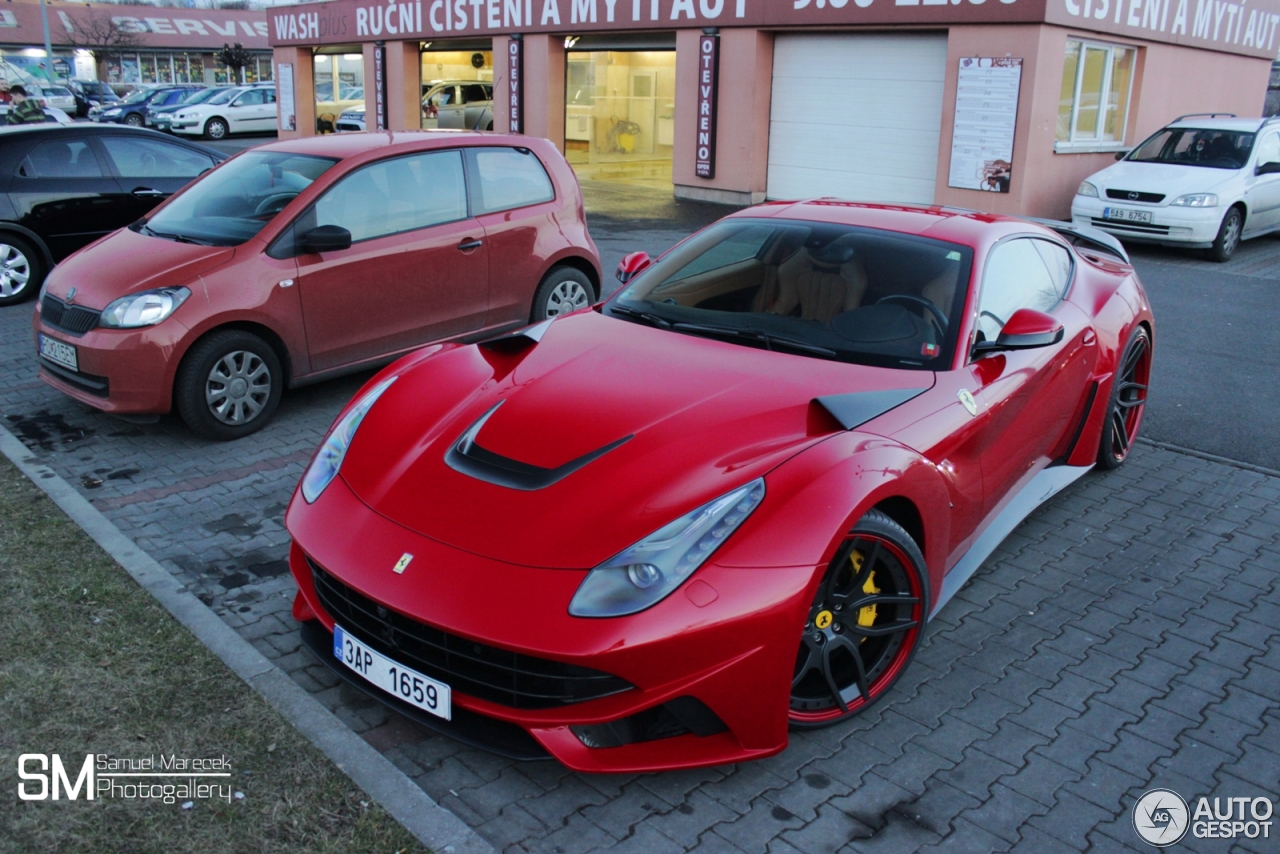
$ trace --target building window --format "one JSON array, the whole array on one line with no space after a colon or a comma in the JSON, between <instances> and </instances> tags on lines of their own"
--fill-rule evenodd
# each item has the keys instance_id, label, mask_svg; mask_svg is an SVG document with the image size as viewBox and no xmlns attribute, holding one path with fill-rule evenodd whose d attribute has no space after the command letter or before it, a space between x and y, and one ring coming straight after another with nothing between
<instances>
[{"instance_id":1,"label":"building window","mask_svg":"<svg viewBox=\"0 0 1280 854\"><path fill-rule=\"evenodd\" d=\"M1123 147L1136 58L1136 48L1072 39L1067 40L1056 134L1057 148Z\"/></svg>"}]
</instances>

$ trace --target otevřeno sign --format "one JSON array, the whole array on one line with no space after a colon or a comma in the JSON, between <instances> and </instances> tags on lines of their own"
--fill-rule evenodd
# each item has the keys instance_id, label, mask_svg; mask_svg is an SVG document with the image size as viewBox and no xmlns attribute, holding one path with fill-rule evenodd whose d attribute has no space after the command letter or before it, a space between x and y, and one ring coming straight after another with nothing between
<instances>
[{"instance_id":1,"label":"otev\u0159eno sign","mask_svg":"<svg viewBox=\"0 0 1280 854\"><path fill-rule=\"evenodd\" d=\"M695 174L700 178L710 179L715 177L716 142L716 104L718 88L718 67L719 39L717 35L705 34L700 37L699 46L696 136L695 159Z\"/></svg>"}]
</instances>

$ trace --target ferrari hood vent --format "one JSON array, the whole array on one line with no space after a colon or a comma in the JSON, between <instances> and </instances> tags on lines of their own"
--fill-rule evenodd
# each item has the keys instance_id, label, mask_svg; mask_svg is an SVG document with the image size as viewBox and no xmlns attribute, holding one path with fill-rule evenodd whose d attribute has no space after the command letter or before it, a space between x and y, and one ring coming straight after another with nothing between
<instances>
[{"instance_id":1,"label":"ferrari hood vent","mask_svg":"<svg viewBox=\"0 0 1280 854\"><path fill-rule=\"evenodd\" d=\"M595 460L631 440L634 436L628 435L554 468L545 468L521 462L487 450L477 443L478 433L505 401L499 401L467 429L450 447L445 456L446 463L455 471L491 484L524 491L536 491L551 486Z\"/></svg>"},{"instance_id":2,"label":"ferrari hood vent","mask_svg":"<svg viewBox=\"0 0 1280 854\"><path fill-rule=\"evenodd\" d=\"M928 388L867 391L817 397L813 402L823 407L846 430L851 430L891 410L925 392Z\"/></svg>"}]
</instances>

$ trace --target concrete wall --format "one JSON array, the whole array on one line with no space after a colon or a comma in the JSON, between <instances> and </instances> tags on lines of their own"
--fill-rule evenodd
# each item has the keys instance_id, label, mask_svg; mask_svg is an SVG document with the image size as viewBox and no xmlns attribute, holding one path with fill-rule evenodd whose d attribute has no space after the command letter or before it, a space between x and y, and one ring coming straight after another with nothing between
<instances>
[{"instance_id":1,"label":"concrete wall","mask_svg":"<svg viewBox=\"0 0 1280 854\"><path fill-rule=\"evenodd\" d=\"M1091 34L1048 25L1031 24L1008 26L957 26L950 29L935 202L999 213L1069 219L1071 201L1081 180L1114 162L1114 152L1055 153L1054 144L1067 37L1098 38ZM1180 114L1211 110L1233 112L1243 116L1260 116L1271 67L1270 61L1165 44L1122 40L1115 43L1138 46L1138 61L1125 142L1132 147ZM947 187L959 60L965 56L1005 56L1023 57L1024 61L1014 145L1012 178L1008 195Z\"/></svg>"},{"instance_id":2,"label":"concrete wall","mask_svg":"<svg viewBox=\"0 0 1280 854\"><path fill-rule=\"evenodd\" d=\"M699 30L677 31L676 100L673 157L673 176L676 197L742 204L762 201L766 190L773 58L773 34L755 29L727 29L721 31L717 115L717 145L716 178L702 179L695 176Z\"/></svg>"}]
</instances>

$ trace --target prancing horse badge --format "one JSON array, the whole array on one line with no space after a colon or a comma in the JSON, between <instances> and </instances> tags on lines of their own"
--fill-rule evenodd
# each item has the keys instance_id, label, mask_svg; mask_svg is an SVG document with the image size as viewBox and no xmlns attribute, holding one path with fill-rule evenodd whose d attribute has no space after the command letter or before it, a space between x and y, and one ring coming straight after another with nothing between
<instances>
[{"instance_id":1,"label":"prancing horse badge","mask_svg":"<svg viewBox=\"0 0 1280 854\"><path fill-rule=\"evenodd\" d=\"M399 559L393 568L393 572L397 574L403 574L413 559L413 555L409 553L404 553Z\"/></svg>"},{"instance_id":2,"label":"prancing horse badge","mask_svg":"<svg viewBox=\"0 0 1280 854\"><path fill-rule=\"evenodd\" d=\"M956 394L959 400L971 416L977 416L978 406L976 401L972 394L967 389L962 389Z\"/></svg>"}]
</instances>

